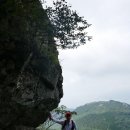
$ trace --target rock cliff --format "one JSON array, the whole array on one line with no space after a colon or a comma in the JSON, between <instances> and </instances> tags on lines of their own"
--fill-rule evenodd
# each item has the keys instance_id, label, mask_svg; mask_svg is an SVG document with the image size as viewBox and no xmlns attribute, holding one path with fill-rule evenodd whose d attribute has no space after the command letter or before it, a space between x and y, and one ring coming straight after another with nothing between
<instances>
[{"instance_id":1,"label":"rock cliff","mask_svg":"<svg viewBox=\"0 0 130 130\"><path fill-rule=\"evenodd\" d=\"M48 18L39 1L37 0L1 0L0 3L0 130L14 130L16 129L21 130L27 127L31 127L33 128L37 126L45 121L48 115L49 111L57 107L61 97L63 96L62 85L63 80L61 67L58 60L58 52L56 48L52 33L51 32L51 25Z\"/></svg>"}]
</instances>

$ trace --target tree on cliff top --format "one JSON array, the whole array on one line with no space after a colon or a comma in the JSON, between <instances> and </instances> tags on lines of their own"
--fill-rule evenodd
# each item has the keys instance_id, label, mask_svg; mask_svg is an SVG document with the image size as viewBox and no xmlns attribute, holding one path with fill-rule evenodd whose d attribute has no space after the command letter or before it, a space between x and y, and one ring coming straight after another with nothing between
<instances>
[{"instance_id":1,"label":"tree on cliff top","mask_svg":"<svg viewBox=\"0 0 130 130\"><path fill-rule=\"evenodd\" d=\"M88 23L84 18L79 16L76 11L71 10L71 6L69 6L65 0L58 0L56 1L57 2L53 1L53 6L51 7L46 6L46 12L51 22L52 26L53 35L55 39L56 43L57 46L63 48L61 49L72 48L77 48L77 47L86 43L86 39L89 40L91 40L91 36L88 36L86 30L91 24L88 24Z\"/></svg>"}]
</instances>

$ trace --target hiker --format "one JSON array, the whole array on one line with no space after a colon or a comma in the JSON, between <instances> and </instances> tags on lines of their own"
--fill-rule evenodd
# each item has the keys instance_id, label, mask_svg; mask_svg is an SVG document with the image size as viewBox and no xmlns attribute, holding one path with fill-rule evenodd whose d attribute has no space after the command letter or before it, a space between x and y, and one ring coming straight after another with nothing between
<instances>
[{"instance_id":1,"label":"hiker","mask_svg":"<svg viewBox=\"0 0 130 130\"><path fill-rule=\"evenodd\" d=\"M72 120L71 121L72 114L70 112L66 112L65 115L66 120L62 121L60 121L53 119L51 115L50 114L49 119L61 125L62 125L62 129L60 130L77 130L75 122Z\"/></svg>"}]
</instances>

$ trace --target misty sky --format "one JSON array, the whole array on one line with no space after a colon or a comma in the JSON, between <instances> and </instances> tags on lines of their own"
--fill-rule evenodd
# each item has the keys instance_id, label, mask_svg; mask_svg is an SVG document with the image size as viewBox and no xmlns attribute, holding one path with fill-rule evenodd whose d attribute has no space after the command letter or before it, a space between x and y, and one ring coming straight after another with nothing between
<instances>
[{"instance_id":1,"label":"misty sky","mask_svg":"<svg viewBox=\"0 0 130 130\"><path fill-rule=\"evenodd\" d=\"M84 16L89 23L93 25L87 30L89 35L93 36L93 40L91 42L87 42L86 45L82 46L77 49L73 50L59 50L60 53L59 58L62 67L64 80L63 85L64 92L64 96L61 100L61 104L63 104L70 108L74 108L78 106L83 105L87 103L95 101L112 100L122 101L130 104L130 43L130 0L67 0L72 6L75 11L76 9L80 16Z\"/></svg>"}]
</instances>

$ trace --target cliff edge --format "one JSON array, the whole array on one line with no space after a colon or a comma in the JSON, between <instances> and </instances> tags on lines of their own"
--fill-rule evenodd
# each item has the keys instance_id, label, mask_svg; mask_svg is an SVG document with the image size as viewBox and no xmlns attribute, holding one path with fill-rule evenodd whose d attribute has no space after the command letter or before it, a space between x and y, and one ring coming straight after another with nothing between
<instances>
[{"instance_id":1,"label":"cliff edge","mask_svg":"<svg viewBox=\"0 0 130 130\"><path fill-rule=\"evenodd\" d=\"M62 84L63 80L61 67L58 60L58 52L56 48L53 36L51 32L51 25L49 20L39 1L37 0L1 0L0 3L0 129L5 130L13 130L17 129L22 130L23 127L30 127L34 128L45 121L48 115L49 111L57 107L59 102L63 95Z\"/></svg>"}]
</instances>

